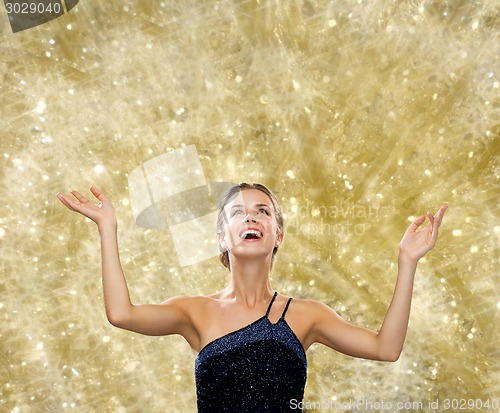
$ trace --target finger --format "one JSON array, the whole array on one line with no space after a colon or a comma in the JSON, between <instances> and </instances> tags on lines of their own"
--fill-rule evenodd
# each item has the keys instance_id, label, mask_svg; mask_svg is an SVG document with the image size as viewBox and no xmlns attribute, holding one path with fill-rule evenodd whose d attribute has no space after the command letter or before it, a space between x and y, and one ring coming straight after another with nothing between
<instances>
[{"instance_id":1,"label":"finger","mask_svg":"<svg viewBox=\"0 0 500 413\"><path fill-rule=\"evenodd\" d=\"M103 206L106 208L112 207L111 203L100 189L94 186L93 185L90 189L94 196L100 201L96 204L98 208L102 208Z\"/></svg>"},{"instance_id":2,"label":"finger","mask_svg":"<svg viewBox=\"0 0 500 413\"><path fill-rule=\"evenodd\" d=\"M443 218L444 214L446 211L448 207L448 205L444 204L446 205L441 206L437 213L436 213L435 217L439 224L440 224Z\"/></svg>"},{"instance_id":3,"label":"finger","mask_svg":"<svg viewBox=\"0 0 500 413\"><path fill-rule=\"evenodd\" d=\"M425 225L426 226L422 228L421 231L426 231L430 234L432 234L433 228L433 226L431 222L429 222Z\"/></svg>"},{"instance_id":4,"label":"finger","mask_svg":"<svg viewBox=\"0 0 500 413\"><path fill-rule=\"evenodd\" d=\"M435 216L435 225L434 223L432 234L433 238L437 238L438 232L440 226L445 212L448 207L447 205L443 205L438 211Z\"/></svg>"},{"instance_id":5,"label":"finger","mask_svg":"<svg viewBox=\"0 0 500 413\"><path fill-rule=\"evenodd\" d=\"M71 191L72 195L82 204L90 201L84 196L77 191L76 190L72 190L74 191Z\"/></svg>"},{"instance_id":6,"label":"finger","mask_svg":"<svg viewBox=\"0 0 500 413\"><path fill-rule=\"evenodd\" d=\"M65 200L64 198L64 194L62 193L57 193L56 195L60 202L67 207L67 208L72 209L69 205Z\"/></svg>"},{"instance_id":7,"label":"finger","mask_svg":"<svg viewBox=\"0 0 500 413\"><path fill-rule=\"evenodd\" d=\"M57 196L60 201L69 209L76 212L80 212L76 209L78 208L76 203L70 198L66 195L62 193L58 193Z\"/></svg>"},{"instance_id":8,"label":"finger","mask_svg":"<svg viewBox=\"0 0 500 413\"><path fill-rule=\"evenodd\" d=\"M437 238L438 229L439 225L437 220L435 216L429 211L428 210L427 215L428 216L430 221L426 228L429 232L431 236L434 240Z\"/></svg>"},{"instance_id":9,"label":"finger","mask_svg":"<svg viewBox=\"0 0 500 413\"><path fill-rule=\"evenodd\" d=\"M427 215L429 218L431 226L433 226L435 221L435 218L429 210L427 213Z\"/></svg>"},{"instance_id":10,"label":"finger","mask_svg":"<svg viewBox=\"0 0 500 413\"><path fill-rule=\"evenodd\" d=\"M425 227L423 229L428 231L432 233L434 226L435 218L429 210L426 215L429 219L429 221Z\"/></svg>"},{"instance_id":11,"label":"finger","mask_svg":"<svg viewBox=\"0 0 500 413\"><path fill-rule=\"evenodd\" d=\"M104 194L103 194L102 190L97 187L93 185L93 186L90 187L90 190L95 197L101 201L105 198Z\"/></svg>"},{"instance_id":12,"label":"finger","mask_svg":"<svg viewBox=\"0 0 500 413\"><path fill-rule=\"evenodd\" d=\"M415 232L418 228L421 224L422 225L425 220L425 215L422 215L420 216L414 220L408 229L410 231Z\"/></svg>"}]
</instances>

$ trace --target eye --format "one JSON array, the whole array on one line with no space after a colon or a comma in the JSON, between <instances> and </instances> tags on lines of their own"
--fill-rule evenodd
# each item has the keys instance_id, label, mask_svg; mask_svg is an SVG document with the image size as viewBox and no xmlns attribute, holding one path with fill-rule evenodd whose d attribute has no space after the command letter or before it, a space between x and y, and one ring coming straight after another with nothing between
<instances>
[{"instance_id":1,"label":"eye","mask_svg":"<svg viewBox=\"0 0 500 413\"><path fill-rule=\"evenodd\" d=\"M267 215L269 215L269 213L266 209L262 208L260 208L259 210L259 214L261 212L263 212Z\"/></svg>"},{"instance_id":2,"label":"eye","mask_svg":"<svg viewBox=\"0 0 500 413\"><path fill-rule=\"evenodd\" d=\"M232 216L234 216L240 213L243 213L243 210L241 209L237 209L233 210L231 217Z\"/></svg>"}]
</instances>

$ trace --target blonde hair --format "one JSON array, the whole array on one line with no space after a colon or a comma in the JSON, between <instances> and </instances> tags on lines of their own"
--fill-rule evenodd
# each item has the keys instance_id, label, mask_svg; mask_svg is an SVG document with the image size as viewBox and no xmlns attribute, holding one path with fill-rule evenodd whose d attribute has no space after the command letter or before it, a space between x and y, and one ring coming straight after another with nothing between
<instances>
[{"instance_id":1,"label":"blonde hair","mask_svg":"<svg viewBox=\"0 0 500 413\"><path fill-rule=\"evenodd\" d=\"M242 191L252 189L258 190L266 194L270 199L273 206L277 223L279 233L284 234L284 222L282 209L276 196L264 185L257 183L251 183L241 182L230 187L224 192L219 201L218 208L217 224L216 226L218 235L224 231L224 221L226 216L224 210L225 206L235 198ZM219 258L223 265L230 270L229 254L227 249L223 248L219 245L219 252L220 250ZM271 268L278 249L276 245L273 250L271 264Z\"/></svg>"}]
</instances>

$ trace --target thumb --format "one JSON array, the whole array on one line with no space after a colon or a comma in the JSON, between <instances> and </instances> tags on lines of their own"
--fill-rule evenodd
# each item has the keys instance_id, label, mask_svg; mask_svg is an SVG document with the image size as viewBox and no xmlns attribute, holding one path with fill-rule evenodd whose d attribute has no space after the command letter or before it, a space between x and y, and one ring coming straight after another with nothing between
<instances>
[{"instance_id":1,"label":"thumb","mask_svg":"<svg viewBox=\"0 0 500 413\"><path fill-rule=\"evenodd\" d=\"M410 231L415 232L418 228L421 224L422 225L425 220L426 216L424 215L420 215L422 216L417 217L411 224L409 228Z\"/></svg>"}]
</instances>

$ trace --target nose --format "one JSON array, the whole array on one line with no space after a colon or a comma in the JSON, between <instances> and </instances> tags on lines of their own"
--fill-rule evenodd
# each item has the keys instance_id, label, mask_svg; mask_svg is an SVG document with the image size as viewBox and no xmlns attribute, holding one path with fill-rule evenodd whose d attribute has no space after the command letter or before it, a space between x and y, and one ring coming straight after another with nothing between
<instances>
[{"instance_id":1,"label":"nose","mask_svg":"<svg viewBox=\"0 0 500 413\"><path fill-rule=\"evenodd\" d=\"M251 221L256 223L257 221L254 216L250 213L248 213L245 217L243 222L249 222L251 219Z\"/></svg>"}]
</instances>

